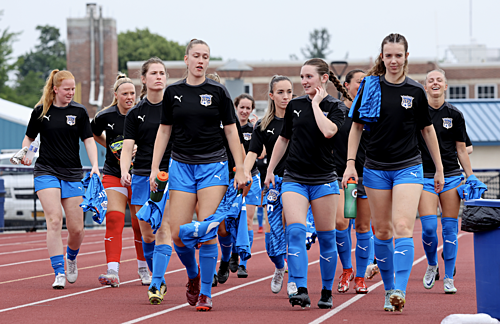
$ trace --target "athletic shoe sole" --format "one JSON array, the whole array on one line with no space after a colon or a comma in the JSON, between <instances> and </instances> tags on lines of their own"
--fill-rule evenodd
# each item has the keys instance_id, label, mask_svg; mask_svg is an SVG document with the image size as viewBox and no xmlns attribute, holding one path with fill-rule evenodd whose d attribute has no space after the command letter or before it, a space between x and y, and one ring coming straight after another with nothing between
<instances>
[{"instance_id":1,"label":"athletic shoe sole","mask_svg":"<svg viewBox=\"0 0 500 324\"><path fill-rule=\"evenodd\" d=\"M104 276L100 276L98 279L101 284L104 285L109 285L114 288L119 287L120 283L118 279L119 278L110 279Z\"/></svg>"},{"instance_id":2,"label":"athletic shoe sole","mask_svg":"<svg viewBox=\"0 0 500 324\"><path fill-rule=\"evenodd\" d=\"M394 309L393 311L397 311L402 312L405 305L405 298L404 298L401 296L393 294L393 295L390 296L390 302Z\"/></svg>"}]
</instances>

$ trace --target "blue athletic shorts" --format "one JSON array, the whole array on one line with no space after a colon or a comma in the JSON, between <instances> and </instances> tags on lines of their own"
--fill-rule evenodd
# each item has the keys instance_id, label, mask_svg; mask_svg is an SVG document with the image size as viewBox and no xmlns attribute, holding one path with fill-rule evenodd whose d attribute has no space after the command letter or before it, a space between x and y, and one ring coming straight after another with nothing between
<instances>
[{"instance_id":1,"label":"blue athletic shorts","mask_svg":"<svg viewBox=\"0 0 500 324\"><path fill-rule=\"evenodd\" d=\"M363 181L364 186L370 188L374 189L387 190L391 190L395 186L399 184L411 184L409 183L422 184L422 186L424 182L423 177L423 169L422 164L398 170L390 171L377 170L364 168L363 175Z\"/></svg>"},{"instance_id":2,"label":"blue athletic shorts","mask_svg":"<svg viewBox=\"0 0 500 324\"><path fill-rule=\"evenodd\" d=\"M463 174L462 176L458 176L446 177L445 179L445 183L443 189L439 194L435 192L434 187L434 178L424 178L424 185L423 190L434 194L439 196L440 194L455 188L459 186L464 179L464 178Z\"/></svg>"},{"instance_id":3,"label":"blue athletic shorts","mask_svg":"<svg viewBox=\"0 0 500 324\"><path fill-rule=\"evenodd\" d=\"M68 198L80 196L84 196L84 189L82 184L80 181L76 182L71 182L60 180L56 177L51 175L45 175L39 176L34 178L35 192L45 189L50 188L59 188L61 191L61 198Z\"/></svg>"},{"instance_id":4,"label":"blue athletic shorts","mask_svg":"<svg viewBox=\"0 0 500 324\"><path fill-rule=\"evenodd\" d=\"M304 196L310 201L320 198L327 195L334 194L340 195L339 187L337 181L332 182L320 185L307 185L294 182L283 182L282 189L282 194L286 192L295 192Z\"/></svg>"},{"instance_id":5,"label":"blue athletic shorts","mask_svg":"<svg viewBox=\"0 0 500 324\"><path fill-rule=\"evenodd\" d=\"M229 182L228 161L205 164L190 164L182 163L171 159L171 164L169 170L169 190L175 190L192 193L197 193L198 190L213 186L228 186Z\"/></svg>"},{"instance_id":6,"label":"blue athletic shorts","mask_svg":"<svg viewBox=\"0 0 500 324\"><path fill-rule=\"evenodd\" d=\"M131 187L132 191L131 204L133 205L137 205L141 206L145 204L149 200L150 196L150 186L149 177L136 175L132 174L132 180ZM169 199L168 183L167 185L167 199Z\"/></svg>"},{"instance_id":7,"label":"blue athletic shorts","mask_svg":"<svg viewBox=\"0 0 500 324\"><path fill-rule=\"evenodd\" d=\"M253 183L246 197L245 198L246 205L254 205L259 206L261 203L261 194L262 192L260 180L260 174L258 174L252 177L252 179Z\"/></svg>"}]
</instances>

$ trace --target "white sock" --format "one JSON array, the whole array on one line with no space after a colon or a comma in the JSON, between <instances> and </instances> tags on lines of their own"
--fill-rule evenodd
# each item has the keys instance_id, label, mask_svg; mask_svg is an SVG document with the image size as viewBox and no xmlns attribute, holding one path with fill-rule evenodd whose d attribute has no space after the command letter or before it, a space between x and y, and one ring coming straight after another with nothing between
<instances>
[{"instance_id":1,"label":"white sock","mask_svg":"<svg viewBox=\"0 0 500 324\"><path fill-rule=\"evenodd\" d=\"M109 262L108 265L108 270L113 270L117 272L118 274L119 270L119 262Z\"/></svg>"},{"instance_id":2,"label":"white sock","mask_svg":"<svg viewBox=\"0 0 500 324\"><path fill-rule=\"evenodd\" d=\"M148 266L146 261L138 260L137 259L138 264L138 268L143 268L143 267L147 268Z\"/></svg>"}]
</instances>

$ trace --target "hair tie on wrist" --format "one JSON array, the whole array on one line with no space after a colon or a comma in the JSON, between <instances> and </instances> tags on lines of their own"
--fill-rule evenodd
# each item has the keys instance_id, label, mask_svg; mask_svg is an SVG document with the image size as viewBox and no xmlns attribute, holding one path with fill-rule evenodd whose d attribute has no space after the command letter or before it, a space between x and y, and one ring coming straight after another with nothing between
<instances>
[{"instance_id":1,"label":"hair tie on wrist","mask_svg":"<svg viewBox=\"0 0 500 324\"><path fill-rule=\"evenodd\" d=\"M353 160L351 161L356 161L356 159L347 159L347 161Z\"/></svg>"}]
</instances>

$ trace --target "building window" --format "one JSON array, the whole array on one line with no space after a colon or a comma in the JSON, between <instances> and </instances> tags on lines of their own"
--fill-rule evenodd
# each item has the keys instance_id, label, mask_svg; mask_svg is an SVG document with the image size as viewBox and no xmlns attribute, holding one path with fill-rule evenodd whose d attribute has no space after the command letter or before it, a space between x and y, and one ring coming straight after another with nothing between
<instances>
[{"instance_id":1,"label":"building window","mask_svg":"<svg viewBox=\"0 0 500 324\"><path fill-rule=\"evenodd\" d=\"M486 85L476 85L476 98L481 99L493 99L497 97L496 92L497 94L497 86L493 84L490 84Z\"/></svg>"},{"instance_id":2,"label":"building window","mask_svg":"<svg viewBox=\"0 0 500 324\"><path fill-rule=\"evenodd\" d=\"M448 90L448 99L467 99L468 97L468 86L466 85L449 85Z\"/></svg>"},{"instance_id":3,"label":"building window","mask_svg":"<svg viewBox=\"0 0 500 324\"><path fill-rule=\"evenodd\" d=\"M244 86L244 93L248 94L252 96L253 96L253 84L251 83L245 83Z\"/></svg>"}]
</instances>

